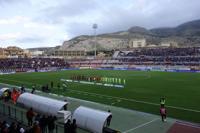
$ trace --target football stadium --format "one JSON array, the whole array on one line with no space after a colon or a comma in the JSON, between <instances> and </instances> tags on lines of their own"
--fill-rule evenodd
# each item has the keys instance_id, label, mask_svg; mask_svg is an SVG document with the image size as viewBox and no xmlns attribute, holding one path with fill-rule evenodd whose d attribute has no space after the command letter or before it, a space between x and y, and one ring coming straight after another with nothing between
<instances>
[{"instance_id":1,"label":"football stadium","mask_svg":"<svg viewBox=\"0 0 200 133\"><path fill-rule=\"evenodd\" d=\"M5 16L0 14L0 133L200 133L200 25L199 14L195 15L198 9L198 2L181 4L179 0L174 0L174 5L180 5L180 10L172 6L172 1L159 2L155 0L151 2L144 0L141 2L135 0L110 2L92 0L88 0L83 2L79 0L69 1L58 0L58 1L51 0L47 2L42 0L13 1L0 1L0 9L5 12ZM185 9L191 8L188 12L194 16L181 18L181 14L186 13ZM165 17L160 20L160 15ZM134 9L135 13L131 13ZM89 15L96 15L92 17Z\"/></svg>"},{"instance_id":2,"label":"football stadium","mask_svg":"<svg viewBox=\"0 0 200 133\"><path fill-rule=\"evenodd\" d=\"M11 91L11 90L16 89L20 93L15 100L14 104L1 102L2 109L1 112L15 118L20 117L19 121L26 122L25 116L22 117L20 112L21 108L26 109L30 106L39 113L51 113L47 111L41 111L37 109L41 106L32 107L33 105L23 107L18 104L20 96L29 92L37 95L59 100L62 101L67 100L67 108L72 114L81 106L104 112L111 111L113 118L109 127L117 132L139 132L141 133L146 131L155 132L172 132L177 130L183 132L188 129L191 133L196 130L199 131L198 123L200 119L199 92L200 77L198 69L194 69L200 58L193 62L185 62L184 58L191 58L188 60L195 60L193 56L187 55L190 50L198 51L191 54L200 55L199 48L195 47L196 48L164 48L160 54L163 56L158 58L165 58L162 52L168 52L168 55L173 54L169 52L174 49L179 57L179 52L185 50L183 60L176 60L176 56L173 57L172 61L158 60L160 61L151 61L151 65L145 65L146 63L150 63L150 61L141 62L140 60L144 60L137 57L140 62L140 65L133 65L135 61L127 61L135 58L135 56L125 51L129 55L121 55L122 51L117 51L113 54L119 53L114 59L96 59L72 60L53 58L27 58L1 59L1 73L0 77L2 94L2 99L6 88ZM159 118L160 100L161 98L165 98L167 111L167 121L163 125L160 116ZM97 132L90 128L78 125L80 132L90 131ZM59 126L55 132L59 132L65 129L60 125L64 124L63 120L58 119ZM157 59L156 55L150 55L149 60ZM161 48L160 48L154 50L157 55ZM190 65L175 65L187 63ZM152 49L146 49L141 49L151 51ZM154 65L158 63L163 65ZM24 93L22 88L26 89ZM189 67L192 64L193 68Z\"/></svg>"}]
</instances>

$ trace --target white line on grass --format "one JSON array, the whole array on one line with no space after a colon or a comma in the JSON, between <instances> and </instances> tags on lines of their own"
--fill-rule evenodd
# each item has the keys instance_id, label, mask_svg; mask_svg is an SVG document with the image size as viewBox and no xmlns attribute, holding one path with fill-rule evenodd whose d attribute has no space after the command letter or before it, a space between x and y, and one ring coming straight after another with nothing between
<instances>
[{"instance_id":1,"label":"white line on grass","mask_svg":"<svg viewBox=\"0 0 200 133\"><path fill-rule=\"evenodd\" d=\"M117 101L110 104L113 105L121 102L121 100L119 99L117 100L115 100Z\"/></svg>"},{"instance_id":2,"label":"white line on grass","mask_svg":"<svg viewBox=\"0 0 200 133\"><path fill-rule=\"evenodd\" d=\"M127 133L131 131L135 130L139 128L147 125L157 120L159 118L157 118L153 120L143 124L137 126L131 129L125 131L122 133ZM192 122L191 124L187 122L188 123L186 123L179 121L176 123L178 124L191 127L198 128L199 129L200 128L199 125L194 125ZM73 98L69 98L72 99L73 99L81 101L88 102L93 104L97 104L100 105L99 103L91 102L92 101L87 101L79 99ZM12 85L4 83L0 83L1 84L9 86L11 86L19 88L21 86ZM55 95L54 93L54 96L64 97L66 96L60 95ZM120 99L119 98L117 101L118 103L122 101ZM108 107L108 105L104 105L104 107ZM37 90L36 90L36 92L42 92ZM46 94L48 95L52 95L51 92L50 94ZM111 103L111 105L113 104L117 104L115 103ZM29 90L32 90L30 89L26 88ZM102 105L104 104L100 104Z\"/></svg>"},{"instance_id":3,"label":"white line on grass","mask_svg":"<svg viewBox=\"0 0 200 133\"><path fill-rule=\"evenodd\" d=\"M131 129L125 131L122 133L128 133L137 129L145 126L148 125L153 122L159 119L157 118L155 119L154 119L150 121L137 126Z\"/></svg>"},{"instance_id":4,"label":"white line on grass","mask_svg":"<svg viewBox=\"0 0 200 133\"><path fill-rule=\"evenodd\" d=\"M127 130L124 132L122 133L128 133L137 129L145 126L157 120L159 118L157 118L153 120L142 124L135 127ZM72 99L80 101L88 102L94 104L103 105L104 108L108 108L108 105L105 105L93 102L83 100L74 98L69 98ZM2 83L0 83L1 84L9 86L11 86L19 88L19 86L13 85ZM117 101L117 102L121 102L119 98ZM65 96L62 95L57 95L63 97ZM48 95L52 95L51 92L50 94L46 94ZM37 91L40 92L42 91ZM29 88L28 90L30 90Z\"/></svg>"},{"instance_id":5,"label":"white line on grass","mask_svg":"<svg viewBox=\"0 0 200 133\"><path fill-rule=\"evenodd\" d=\"M81 93L79 92L85 93L96 96L100 96L110 98L121 99L122 100L134 102L146 104L157 106L160 106L160 104L149 102L141 101L133 99L129 99L120 97L111 96L105 95L94 93L82 91L75 90L69 89L72 91L77 92ZM175 109L188 111L193 112L200 113L200 110L188 109L189 108L178 107L167 105L166 106L166 107L173 108Z\"/></svg>"},{"instance_id":6,"label":"white line on grass","mask_svg":"<svg viewBox=\"0 0 200 133\"><path fill-rule=\"evenodd\" d=\"M119 97L106 95L94 93L85 91L74 90L72 89L67 89L70 90L72 92L76 92L78 94L84 93L95 96L110 98L114 99L118 99L128 101L140 103L152 105L156 106L160 106L160 104L156 103L149 102L143 101L132 99L130 99ZM200 110L191 109L182 107L178 107L169 105L166 105L166 107L180 110L188 111L198 113L200 113ZM6 79L2 79L4 80L18 82L18 83L22 83L21 81ZM30 82L22 82L24 83L31 84ZM38 85L40 85L39 83Z\"/></svg>"}]
</instances>

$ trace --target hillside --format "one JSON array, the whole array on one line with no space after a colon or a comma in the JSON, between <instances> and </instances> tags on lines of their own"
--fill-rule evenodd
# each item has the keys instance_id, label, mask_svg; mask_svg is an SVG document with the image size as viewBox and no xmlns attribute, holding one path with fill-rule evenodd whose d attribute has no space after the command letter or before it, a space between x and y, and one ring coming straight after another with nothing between
<instances>
[{"instance_id":1,"label":"hillside","mask_svg":"<svg viewBox=\"0 0 200 133\"><path fill-rule=\"evenodd\" d=\"M139 26L132 27L127 30L113 33L103 34L97 36L97 49L100 50L110 50L118 48L127 48L129 45L129 40L132 39L136 39L145 38L147 42L147 45L153 44L156 45L160 44L162 42L170 41L174 41L178 43L178 45L183 46L200 46L200 20L197 20L189 22L180 25L176 27L172 27L170 28L168 27L151 29L149 30L142 27L137 27ZM60 49L65 49L88 50L86 51L94 50L94 37L92 36L82 35L84 36L79 36L72 39L64 42Z\"/></svg>"}]
</instances>

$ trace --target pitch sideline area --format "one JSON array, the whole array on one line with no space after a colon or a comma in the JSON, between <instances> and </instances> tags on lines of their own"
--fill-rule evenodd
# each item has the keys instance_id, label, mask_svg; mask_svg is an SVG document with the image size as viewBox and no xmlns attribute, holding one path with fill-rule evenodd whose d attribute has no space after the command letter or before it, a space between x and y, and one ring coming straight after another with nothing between
<instances>
[{"instance_id":1,"label":"pitch sideline area","mask_svg":"<svg viewBox=\"0 0 200 133\"><path fill-rule=\"evenodd\" d=\"M70 111L74 111L80 105L89 107L106 111L109 109L110 109L113 114L113 118L111 124L111 128L116 129L122 132L123 133L147 133L148 130L148 133L167 133L170 129L175 124L177 120L171 118L167 118L167 122L163 123L161 121L160 116L136 111L108 105L101 104L93 102L87 101L69 97L60 96L55 94L51 94L43 93L39 91L37 91L37 94L45 96L62 100L67 99L70 103L68 107L68 108ZM0 83L0 86L3 87L13 87L15 86L3 84ZM200 130L199 127L198 130Z\"/></svg>"},{"instance_id":2,"label":"pitch sideline area","mask_svg":"<svg viewBox=\"0 0 200 133\"><path fill-rule=\"evenodd\" d=\"M117 102L115 101L112 103L110 104L113 105L123 100L133 102L145 104L149 105L158 106L159 108L160 104L151 102L143 101L139 100L131 99L120 97L113 96L100 94L90 92L84 91L75 90L67 88L69 89L66 90L70 91L67 93L75 93L81 95L88 95L101 98L107 98L108 100L111 99L109 100L113 99L118 101ZM176 106L166 105L166 107L175 109L184 111L188 111L192 113L192 112L196 113L200 113L200 110L193 109L187 108ZM32 85L32 83L28 82L23 82L15 80L5 79L3 80L12 81L18 83L24 84L24 83ZM37 84L35 85L39 85L41 84ZM0 83L0 84L4 84L2 83Z\"/></svg>"},{"instance_id":3,"label":"pitch sideline area","mask_svg":"<svg viewBox=\"0 0 200 133\"><path fill-rule=\"evenodd\" d=\"M127 71L89 70L85 70L63 71L56 72L34 73L21 73L10 75L4 75L0 76L0 81L4 83L19 85L24 85L30 87L34 85L37 86L43 86L52 81L54 81L54 88L56 88L51 91L54 93L77 98L96 102L105 104L118 106L126 108L138 110L143 112L147 112L157 114L157 109L160 105L159 104L159 100L161 96L166 97L169 114L172 118L174 118L196 122L199 122L199 117L200 109L196 101L199 101L199 81L200 75L192 73L179 73L159 72L155 72ZM98 76L119 77L126 80L126 84L124 89L116 89L112 87L103 87L98 86L75 83L71 83L67 84L67 89L56 87L56 84L62 84L60 80L61 78L67 79L74 75L72 74L76 74L86 76L90 75L93 76ZM185 80L189 82L181 82L173 81L178 79ZM149 74L150 78L144 78L148 76ZM187 99L183 96L187 95ZM173 79L172 81L167 79Z\"/></svg>"}]
</instances>

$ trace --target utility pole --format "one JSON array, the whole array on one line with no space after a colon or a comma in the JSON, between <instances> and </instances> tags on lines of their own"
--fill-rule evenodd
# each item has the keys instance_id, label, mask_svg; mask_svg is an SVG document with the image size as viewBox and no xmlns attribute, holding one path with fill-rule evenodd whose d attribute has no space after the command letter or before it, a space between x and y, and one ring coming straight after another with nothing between
<instances>
[{"instance_id":1,"label":"utility pole","mask_svg":"<svg viewBox=\"0 0 200 133\"><path fill-rule=\"evenodd\" d=\"M96 53L94 55L95 57L96 60L97 52L97 45L96 47L97 43L96 36L96 31L98 27L98 25L97 24L93 24L93 27L92 27L94 30L94 38L95 50L94 52Z\"/></svg>"}]
</instances>

